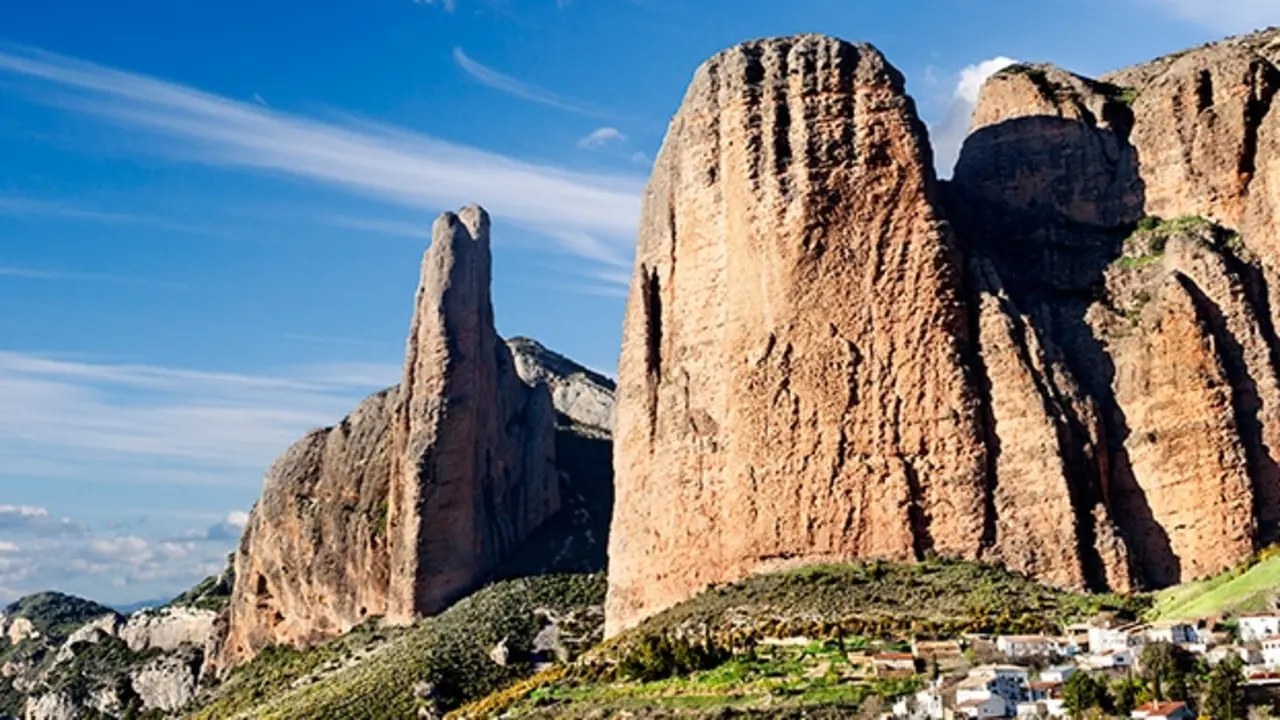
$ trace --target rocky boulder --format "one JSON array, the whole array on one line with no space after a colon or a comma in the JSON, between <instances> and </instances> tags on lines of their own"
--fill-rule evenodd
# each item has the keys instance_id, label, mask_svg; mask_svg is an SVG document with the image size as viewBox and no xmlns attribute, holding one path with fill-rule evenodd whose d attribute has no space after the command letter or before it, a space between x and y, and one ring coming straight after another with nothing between
<instances>
[{"instance_id":1,"label":"rocky boulder","mask_svg":"<svg viewBox=\"0 0 1280 720\"><path fill-rule=\"evenodd\" d=\"M130 673L129 680L131 687L141 700L143 710L156 710L166 712L175 712L182 709L195 697L200 665L199 658L165 655L148 662Z\"/></svg>"},{"instance_id":2,"label":"rocky boulder","mask_svg":"<svg viewBox=\"0 0 1280 720\"><path fill-rule=\"evenodd\" d=\"M555 410L570 422L586 432L609 433L611 429L616 387L615 381L599 373L592 371L528 338L513 338L506 341L514 360L517 373L526 384L533 385L544 384L550 389Z\"/></svg>"},{"instance_id":3,"label":"rocky boulder","mask_svg":"<svg viewBox=\"0 0 1280 720\"><path fill-rule=\"evenodd\" d=\"M119 632L119 636L128 646L131 651L138 652L153 650L171 652L183 647L205 648L213 638L218 612L187 607L168 607L157 610L140 611L131 616Z\"/></svg>"}]
</instances>

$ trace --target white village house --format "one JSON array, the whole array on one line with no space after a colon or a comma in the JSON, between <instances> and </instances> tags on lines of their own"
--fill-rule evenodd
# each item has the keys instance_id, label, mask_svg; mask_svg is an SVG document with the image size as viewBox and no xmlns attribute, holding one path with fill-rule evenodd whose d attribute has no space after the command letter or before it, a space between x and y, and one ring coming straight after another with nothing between
<instances>
[{"instance_id":1,"label":"white village house","mask_svg":"<svg viewBox=\"0 0 1280 720\"><path fill-rule=\"evenodd\" d=\"M1141 625L1136 623L1123 624L1113 620L1097 622L1089 628L1089 650L1092 655L1098 655L1109 652L1117 652L1139 648L1145 644L1146 638Z\"/></svg>"},{"instance_id":2,"label":"white village house","mask_svg":"<svg viewBox=\"0 0 1280 720\"><path fill-rule=\"evenodd\" d=\"M1027 700L1019 703L1017 709L1017 717L1041 717L1043 713L1051 717L1063 717L1067 714L1062 696L1063 681L1040 681L1031 683L1028 687Z\"/></svg>"},{"instance_id":3,"label":"white village house","mask_svg":"<svg viewBox=\"0 0 1280 720\"><path fill-rule=\"evenodd\" d=\"M1199 634L1195 625L1190 623L1179 621L1166 621L1149 624L1145 630L1145 640L1150 643L1161 642L1167 642L1175 645L1184 646L1195 644L1200 641Z\"/></svg>"},{"instance_id":4,"label":"white village house","mask_svg":"<svg viewBox=\"0 0 1280 720\"><path fill-rule=\"evenodd\" d=\"M1272 612L1246 613L1239 615L1239 638L1241 642L1261 641L1269 637L1280 635L1280 613Z\"/></svg>"},{"instance_id":5,"label":"white village house","mask_svg":"<svg viewBox=\"0 0 1280 720\"><path fill-rule=\"evenodd\" d=\"M891 716L903 720L942 720L946 715L944 708L943 697L936 682L934 685L897 701L893 706Z\"/></svg>"},{"instance_id":6,"label":"white village house","mask_svg":"<svg viewBox=\"0 0 1280 720\"><path fill-rule=\"evenodd\" d=\"M1027 698L1026 691L1028 672L1025 668L1009 665L990 665L973 669L956 687L956 712L971 718L1011 717L1016 715L1018 704Z\"/></svg>"},{"instance_id":7,"label":"white village house","mask_svg":"<svg viewBox=\"0 0 1280 720\"><path fill-rule=\"evenodd\" d=\"M1280 667L1280 636L1273 636L1261 640L1261 658L1264 665L1269 668L1275 668Z\"/></svg>"},{"instance_id":8,"label":"white village house","mask_svg":"<svg viewBox=\"0 0 1280 720\"><path fill-rule=\"evenodd\" d=\"M1010 659L1020 659L1049 656L1060 652L1059 643L1054 639L1044 635L1007 635L998 637L996 641L997 650Z\"/></svg>"}]
</instances>

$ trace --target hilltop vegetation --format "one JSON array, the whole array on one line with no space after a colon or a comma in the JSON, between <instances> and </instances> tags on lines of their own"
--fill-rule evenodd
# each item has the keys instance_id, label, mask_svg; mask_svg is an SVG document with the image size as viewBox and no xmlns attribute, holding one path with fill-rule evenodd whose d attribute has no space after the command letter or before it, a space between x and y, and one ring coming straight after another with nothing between
<instances>
[{"instance_id":1,"label":"hilltop vegetation","mask_svg":"<svg viewBox=\"0 0 1280 720\"><path fill-rule=\"evenodd\" d=\"M750 638L803 636L820 638L863 635L873 637L931 636L948 637L967 632L1023 632L1052 631L1057 625L1108 610L1137 615L1147 607L1143 598L1107 594L1083 595L1053 589L996 565L935 558L912 564L877 562L862 564L822 565L755 577L713 588L644 622L631 636L659 633L705 631L732 642Z\"/></svg>"},{"instance_id":2,"label":"hilltop vegetation","mask_svg":"<svg viewBox=\"0 0 1280 720\"><path fill-rule=\"evenodd\" d=\"M423 706L442 712L531 675L541 662L572 658L574 653L599 641L605 585L602 575L558 575L502 582L482 589L444 612L408 628L379 629L374 623L335 641L307 651L273 648L233 673L218 695L191 716L203 720L238 718L301 720L309 718L329 720L415 718ZM540 648L535 640L552 623L559 629L541 636L548 646Z\"/></svg>"},{"instance_id":3,"label":"hilltop vegetation","mask_svg":"<svg viewBox=\"0 0 1280 720\"><path fill-rule=\"evenodd\" d=\"M912 637L953 637L970 632L1029 632L1045 630L1107 610L1134 616L1148 608L1144 598L1069 593L1047 587L997 566L932 558L919 564L872 563L816 566L755 577L711 589L689 601L669 609L591 651L569 669L538 676L461 709L455 718L481 718L511 711L516 717L598 717L600 713L625 710L659 718L670 712L763 713L772 718L790 712L854 713L873 698L883 702L918 688L921 677L913 675L891 679L876 678L866 654L880 650L904 650Z\"/></svg>"}]
</instances>

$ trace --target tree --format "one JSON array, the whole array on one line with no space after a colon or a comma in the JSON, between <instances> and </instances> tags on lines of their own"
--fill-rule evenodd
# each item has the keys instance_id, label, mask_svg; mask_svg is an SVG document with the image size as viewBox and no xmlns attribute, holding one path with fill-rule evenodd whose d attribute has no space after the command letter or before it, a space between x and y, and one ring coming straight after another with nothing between
<instances>
[{"instance_id":1,"label":"tree","mask_svg":"<svg viewBox=\"0 0 1280 720\"><path fill-rule=\"evenodd\" d=\"M1165 641L1146 644L1141 654L1140 663L1144 677L1150 688L1155 701L1178 700L1188 700L1191 694L1188 681L1194 670L1195 658L1185 650Z\"/></svg>"},{"instance_id":2,"label":"tree","mask_svg":"<svg viewBox=\"0 0 1280 720\"><path fill-rule=\"evenodd\" d=\"M1242 663L1238 656L1232 655L1216 665L1209 676L1208 687L1204 702L1204 712L1216 720L1245 720L1247 713L1245 694L1245 680Z\"/></svg>"},{"instance_id":3,"label":"tree","mask_svg":"<svg viewBox=\"0 0 1280 720\"><path fill-rule=\"evenodd\" d=\"M1110 693L1112 700L1112 704L1117 714L1127 717L1131 714L1134 708L1149 700L1149 694L1139 679L1129 677L1113 683L1110 688Z\"/></svg>"},{"instance_id":4,"label":"tree","mask_svg":"<svg viewBox=\"0 0 1280 720\"><path fill-rule=\"evenodd\" d=\"M1105 699L1105 692L1103 686L1089 674L1084 672L1076 672L1069 677L1063 686L1063 706L1075 720L1079 720L1090 710L1102 707Z\"/></svg>"}]
</instances>

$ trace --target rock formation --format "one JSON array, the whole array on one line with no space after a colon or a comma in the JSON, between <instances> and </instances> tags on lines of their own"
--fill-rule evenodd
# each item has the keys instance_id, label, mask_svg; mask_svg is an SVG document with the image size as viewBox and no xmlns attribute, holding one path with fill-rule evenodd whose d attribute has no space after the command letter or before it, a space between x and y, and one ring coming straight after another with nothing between
<instances>
[{"instance_id":1,"label":"rock formation","mask_svg":"<svg viewBox=\"0 0 1280 720\"><path fill-rule=\"evenodd\" d=\"M483 210L473 207L438 219L423 263L401 383L370 397L338 425L309 433L272 465L237 553L228 631L217 653L219 669L237 666L271 643L305 645L338 635L376 616L403 622L439 611L489 578L510 573L503 561L525 554L525 541L561 547L571 521L558 522L562 507L581 512L580 488L565 473L578 479L579 471L557 466L557 414L606 438L612 407L612 383L527 340L502 341L495 332L490 295L489 220Z\"/></svg>"},{"instance_id":2,"label":"rock formation","mask_svg":"<svg viewBox=\"0 0 1280 720\"><path fill-rule=\"evenodd\" d=\"M711 584L786 564L871 556L907 559L931 552L977 558L989 523L984 499L987 457L978 391L964 364L971 350L961 290L961 269L951 233L938 211L927 140L898 74L873 47L814 36L749 43L719 54L700 68L668 132L645 196L633 284L624 326L615 432L616 507L610 545L609 631L614 632Z\"/></svg>"},{"instance_id":3,"label":"rock formation","mask_svg":"<svg viewBox=\"0 0 1280 720\"><path fill-rule=\"evenodd\" d=\"M511 338L507 343L512 353L518 374L528 385L546 384L551 391L553 405L558 413L574 425L585 430L597 430L606 435L611 431L616 385L614 381L548 349L536 341L528 338Z\"/></svg>"},{"instance_id":4,"label":"rock formation","mask_svg":"<svg viewBox=\"0 0 1280 720\"><path fill-rule=\"evenodd\" d=\"M873 48L810 36L748 43L718 55L699 69L665 140L646 195L620 365L615 454L618 496L610 546L609 632L615 632L708 586L786 564L869 557L906 558L930 552L996 561L1062 587L1122 590L1166 585L1218 573L1280 534L1280 351L1273 308L1280 307L1280 114L1271 110L1280 81L1280 30L1228 40L1093 80L1046 65L1014 65L985 83L953 181L937 186L921 128L898 75Z\"/></svg>"},{"instance_id":5,"label":"rock formation","mask_svg":"<svg viewBox=\"0 0 1280 720\"><path fill-rule=\"evenodd\" d=\"M560 508L559 487L554 461L554 412L546 386L527 387L516 373L509 349L494 330L490 288L489 218L475 206L457 215L446 214L435 224L432 243L424 259L403 377L393 412L393 480L390 490L388 531L391 573L387 615L404 620L439 611L471 589L531 532Z\"/></svg>"}]
</instances>

